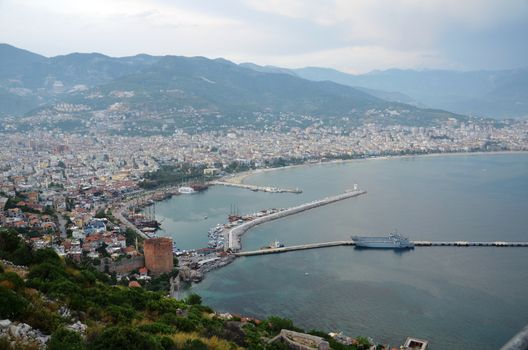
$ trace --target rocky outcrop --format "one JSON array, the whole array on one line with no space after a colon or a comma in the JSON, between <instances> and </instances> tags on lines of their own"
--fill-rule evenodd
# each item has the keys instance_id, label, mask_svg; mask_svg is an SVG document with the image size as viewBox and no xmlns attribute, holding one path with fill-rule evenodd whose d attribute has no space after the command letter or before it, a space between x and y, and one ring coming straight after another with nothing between
<instances>
[{"instance_id":1,"label":"rocky outcrop","mask_svg":"<svg viewBox=\"0 0 528 350\"><path fill-rule=\"evenodd\" d=\"M49 340L50 336L43 333L40 330L34 329L29 325L24 323L15 323L8 320L0 320L0 337L6 337L12 345L23 343L28 344L34 344L43 350L46 346L46 344Z\"/></svg>"},{"instance_id":2,"label":"rocky outcrop","mask_svg":"<svg viewBox=\"0 0 528 350\"><path fill-rule=\"evenodd\" d=\"M67 326L67 328L81 334L83 336L87 328L87 325L82 323L79 321Z\"/></svg>"},{"instance_id":3,"label":"rocky outcrop","mask_svg":"<svg viewBox=\"0 0 528 350\"><path fill-rule=\"evenodd\" d=\"M296 332L284 329L282 329L279 335L274 338L270 340L271 343L280 339L292 350L330 350L329 343L323 338L303 333Z\"/></svg>"},{"instance_id":4,"label":"rocky outcrop","mask_svg":"<svg viewBox=\"0 0 528 350\"><path fill-rule=\"evenodd\" d=\"M197 270L193 269L190 268L186 266L182 266L179 271L179 275L181 280L185 282L200 282L203 278L203 273Z\"/></svg>"}]
</instances>

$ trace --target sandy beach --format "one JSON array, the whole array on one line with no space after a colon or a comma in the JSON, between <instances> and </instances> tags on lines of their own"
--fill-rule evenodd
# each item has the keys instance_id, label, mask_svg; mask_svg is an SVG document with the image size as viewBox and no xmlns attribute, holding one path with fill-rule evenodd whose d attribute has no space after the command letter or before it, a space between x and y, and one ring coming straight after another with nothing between
<instances>
[{"instance_id":1,"label":"sandy beach","mask_svg":"<svg viewBox=\"0 0 528 350\"><path fill-rule=\"evenodd\" d=\"M305 167L317 165L336 164L342 164L354 162L358 162L378 160L385 160L406 158L429 157L461 156L484 156L489 155L512 154L519 154L528 153L528 151L497 151L485 152L479 151L481 152L462 152L440 153L421 154L411 155L378 156L374 156L366 158L351 159L345 160L334 160L321 162L321 161L313 163L306 163L273 168L267 168L251 170L246 171L222 177L220 180L226 182L241 184L248 178L255 175L266 172L283 170L300 167Z\"/></svg>"}]
</instances>

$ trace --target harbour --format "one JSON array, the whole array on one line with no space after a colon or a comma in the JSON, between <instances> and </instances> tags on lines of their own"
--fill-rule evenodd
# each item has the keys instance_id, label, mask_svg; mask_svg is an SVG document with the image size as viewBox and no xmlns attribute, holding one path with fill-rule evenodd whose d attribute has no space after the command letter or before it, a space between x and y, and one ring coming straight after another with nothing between
<instances>
[{"instance_id":1,"label":"harbour","mask_svg":"<svg viewBox=\"0 0 528 350\"><path fill-rule=\"evenodd\" d=\"M255 226L260 224L292 215L305 211L323 206L350 198L359 196L367 193L365 190L352 190L336 195L326 197L322 199L316 200L283 210L261 217L259 217L228 230L226 239L227 243L226 247L226 251L236 252L241 249L241 236L250 229Z\"/></svg>"},{"instance_id":2,"label":"harbour","mask_svg":"<svg viewBox=\"0 0 528 350\"><path fill-rule=\"evenodd\" d=\"M525 296L528 291L528 250L521 248L446 246L419 246L420 242L519 242L528 241L526 234L527 155L468 156L456 155L352 162L348 164L315 165L259 174L245 179L252 184L304 189L300 195L275 195L213 185L205 196L177 197L158 206L157 215L169 211L179 219L177 225L165 214L163 225L172 224L175 239L183 246L198 247L206 243L208 229L225 220L231 205L236 202L242 213L258 212L264 208L292 207L337 193L356 182L369 191L367 195L255 226L244 234L241 252L258 250L276 239L288 247L323 242L350 241L350 236L388 233L397 228L417 245L413 251L384 250L370 251L347 246L301 250L287 254L266 254L253 258L238 258L227 266L210 272L200 284L192 285L188 291L200 293L207 304L220 310L258 317L273 314L292 319L305 329L317 328L342 331L347 334L368 334L380 341L395 343L407 335L429 340L431 349L498 349L524 324L528 307ZM482 333L482 321L490 326Z\"/></svg>"}]
</instances>

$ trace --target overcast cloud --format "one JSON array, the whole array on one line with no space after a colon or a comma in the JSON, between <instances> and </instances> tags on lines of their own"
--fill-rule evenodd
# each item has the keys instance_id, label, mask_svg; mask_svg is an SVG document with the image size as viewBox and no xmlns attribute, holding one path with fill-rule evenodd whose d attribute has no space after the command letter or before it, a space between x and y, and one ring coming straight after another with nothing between
<instances>
[{"instance_id":1,"label":"overcast cloud","mask_svg":"<svg viewBox=\"0 0 528 350\"><path fill-rule=\"evenodd\" d=\"M510 68L528 65L528 0L336 0L332 1L302 0L192 0L0 0L0 41L49 56L77 52L100 52L114 57L145 53L157 55L167 54L191 56L223 57L238 62L250 62L288 67L321 66L357 73L378 69L397 68L444 68L465 70Z\"/></svg>"}]
</instances>

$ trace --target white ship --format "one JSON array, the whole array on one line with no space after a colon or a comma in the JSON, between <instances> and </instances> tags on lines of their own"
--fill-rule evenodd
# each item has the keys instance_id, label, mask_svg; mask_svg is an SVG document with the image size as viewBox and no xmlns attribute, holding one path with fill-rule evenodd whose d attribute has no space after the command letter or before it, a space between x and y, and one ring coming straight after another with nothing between
<instances>
[{"instance_id":1,"label":"white ship","mask_svg":"<svg viewBox=\"0 0 528 350\"><path fill-rule=\"evenodd\" d=\"M387 237L383 237L353 236L351 237L354 242L356 247L361 248L390 249L414 249L414 244L409 239L400 235L396 233L392 233Z\"/></svg>"}]
</instances>

